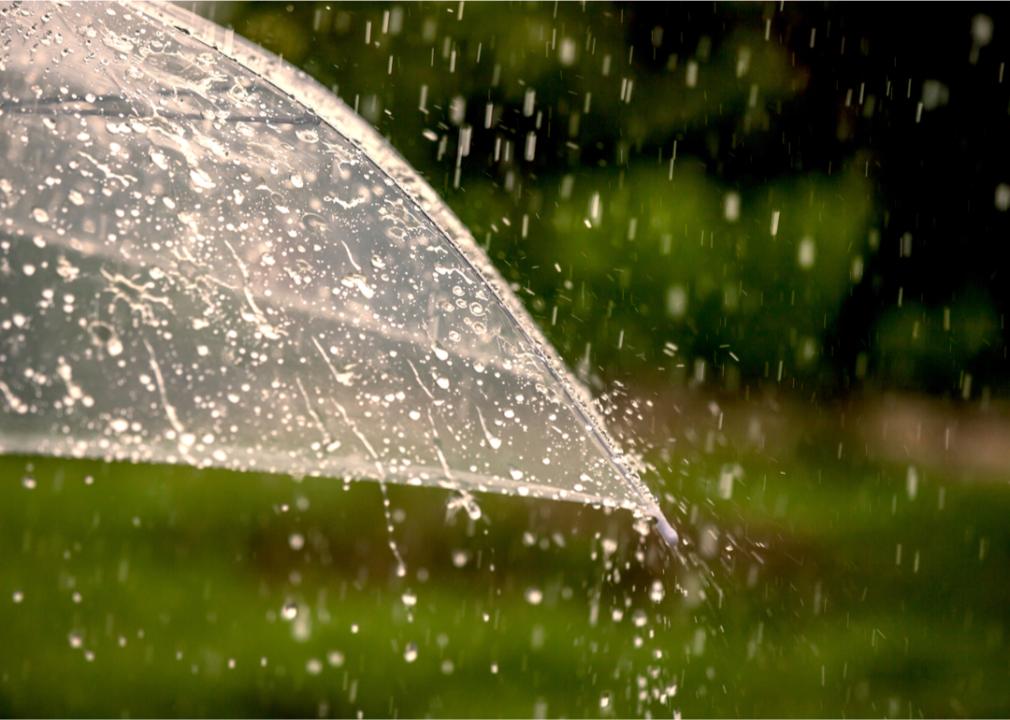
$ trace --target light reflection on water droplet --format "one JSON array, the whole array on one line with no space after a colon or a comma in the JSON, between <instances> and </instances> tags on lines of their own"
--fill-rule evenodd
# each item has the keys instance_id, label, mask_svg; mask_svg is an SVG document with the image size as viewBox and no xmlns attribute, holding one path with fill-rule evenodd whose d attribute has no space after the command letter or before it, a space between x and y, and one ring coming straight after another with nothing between
<instances>
[{"instance_id":1,"label":"light reflection on water droplet","mask_svg":"<svg viewBox=\"0 0 1010 720\"><path fill-rule=\"evenodd\" d=\"M665 596L665 590L661 581L657 579L652 582L649 595L651 600L655 603L661 602Z\"/></svg>"},{"instance_id":2,"label":"light reflection on water droplet","mask_svg":"<svg viewBox=\"0 0 1010 720\"><path fill-rule=\"evenodd\" d=\"M297 617L299 612L298 606L294 601L289 601L282 606L281 614L282 618L288 621L292 621Z\"/></svg>"},{"instance_id":3,"label":"light reflection on water droplet","mask_svg":"<svg viewBox=\"0 0 1010 720\"><path fill-rule=\"evenodd\" d=\"M417 659L418 653L418 649L416 643L410 641L407 645L404 651L404 660L408 663L413 663Z\"/></svg>"}]
</instances>

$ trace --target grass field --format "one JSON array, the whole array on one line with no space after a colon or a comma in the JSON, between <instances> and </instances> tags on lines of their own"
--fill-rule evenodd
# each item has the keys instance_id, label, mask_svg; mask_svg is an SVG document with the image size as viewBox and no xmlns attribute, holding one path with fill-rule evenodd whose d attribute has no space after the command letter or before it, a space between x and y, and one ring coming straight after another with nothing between
<instances>
[{"instance_id":1,"label":"grass field","mask_svg":"<svg viewBox=\"0 0 1010 720\"><path fill-rule=\"evenodd\" d=\"M390 488L396 537L409 573L397 579L377 485L164 467L13 457L0 459L0 548L5 566L0 581L0 713L7 715L498 715L871 715L875 716L1004 715L1010 708L1010 574L1010 494L999 476L947 472L871 460L843 460L828 446L807 446L787 457L724 450L681 455L662 479L688 543L677 560L652 539L641 540L625 514L511 498L481 497L483 518L447 517L447 493L425 489Z\"/></svg>"}]
</instances>

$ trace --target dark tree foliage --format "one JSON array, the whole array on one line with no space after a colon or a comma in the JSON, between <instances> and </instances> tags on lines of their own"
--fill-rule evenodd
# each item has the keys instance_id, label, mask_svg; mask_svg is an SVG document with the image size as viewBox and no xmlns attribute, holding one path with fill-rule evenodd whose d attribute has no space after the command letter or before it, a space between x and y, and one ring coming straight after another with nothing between
<instances>
[{"instance_id":1,"label":"dark tree foliage","mask_svg":"<svg viewBox=\"0 0 1010 720\"><path fill-rule=\"evenodd\" d=\"M1004 247L1010 227L1010 78L1005 77L1007 11L1000 6L809 5L589 4L255 4L240 4L216 17L304 67L374 123L447 199L511 280L554 342L587 379L635 376L639 382L714 383L729 390L770 385L824 395L871 387L914 388L972 400L1008 388Z\"/></svg>"}]
</instances>

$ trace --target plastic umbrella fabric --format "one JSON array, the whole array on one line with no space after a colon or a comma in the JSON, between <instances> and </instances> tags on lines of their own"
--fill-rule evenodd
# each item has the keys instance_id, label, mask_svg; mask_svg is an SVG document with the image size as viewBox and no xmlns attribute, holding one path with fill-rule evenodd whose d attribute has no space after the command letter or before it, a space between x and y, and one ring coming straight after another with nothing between
<instances>
[{"instance_id":1,"label":"plastic umbrella fabric","mask_svg":"<svg viewBox=\"0 0 1010 720\"><path fill-rule=\"evenodd\" d=\"M668 540L676 538L633 466L612 441L589 401L465 228L386 142L333 95L302 73L226 30L170 5L74 4L5 4L0 15L0 451L358 478L596 503L657 518Z\"/></svg>"}]
</instances>

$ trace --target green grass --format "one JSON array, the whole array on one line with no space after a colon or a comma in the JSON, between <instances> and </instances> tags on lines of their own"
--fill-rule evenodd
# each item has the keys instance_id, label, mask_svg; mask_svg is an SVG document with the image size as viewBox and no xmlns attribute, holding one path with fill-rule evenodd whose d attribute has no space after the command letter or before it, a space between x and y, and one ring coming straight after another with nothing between
<instances>
[{"instance_id":1,"label":"green grass","mask_svg":"<svg viewBox=\"0 0 1010 720\"><path fill-rule=\"evenodd\" d=\"M694 457L690 472L665 481L682 506L681 527L693 545L676 561L651 539L640 543L627 516L566 505L505 498L481 497L484 520L446 519L446 493L424 489L390 488L399 539L409 576L397 579L376 485L163 467L25 458L0 459L0 549L5 567L0 579L0 714L43 715L513 715L720 715L1003 715L1010 709L1010 657L1007 646L1010 495L999 478L962 479L923 471L914 499L906 492L906 467L844 462L809 453L785 464L748 456ZM718 470L730 460L745 468L729 500L718 496ZM712 530L723 550L706 556L697 540ZM601 536L617 539L619 548L609 565L601 557ZM288 601L296 602L306 627L279 617ZM667 590L661 603L648 598L656 578ZM543 592L540 605L526 602L530 586ZM419 648L414 663L403 659L408 642ZM408 589L419 598L412 610L400 598ZM452 563L459 550L470 554L463 568ZM339 668L327 662L333 650L343 654ZM294 532L305 538L301 550L290 546ZM638 628L631 618L643 610L648 621ZM675 697L656 697L675 684Z\"/></svg>"}]
</instances>

